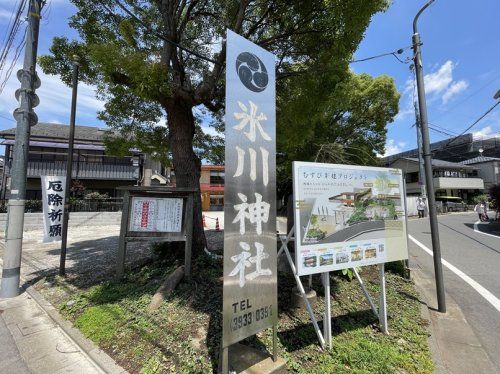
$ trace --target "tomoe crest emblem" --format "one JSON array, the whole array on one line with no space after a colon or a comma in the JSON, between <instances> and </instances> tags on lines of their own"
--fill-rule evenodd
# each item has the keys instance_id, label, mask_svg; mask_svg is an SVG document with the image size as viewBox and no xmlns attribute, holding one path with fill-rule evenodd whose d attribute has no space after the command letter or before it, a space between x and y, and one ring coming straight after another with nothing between
<instances>
[{"instance_id":1,"label":"tomoe crest emblem","mask_svg":"<svg viewBox=\"0 0 500 374\"><path fill-rule=\"evenodd\" d=\"M242 82L245 87L254 92L262 92L267 86L269 79L267 70L263 62L255 55L249 52L241 52L236 59L236 70L241 82Z\"/></svg>"}]
</instances>

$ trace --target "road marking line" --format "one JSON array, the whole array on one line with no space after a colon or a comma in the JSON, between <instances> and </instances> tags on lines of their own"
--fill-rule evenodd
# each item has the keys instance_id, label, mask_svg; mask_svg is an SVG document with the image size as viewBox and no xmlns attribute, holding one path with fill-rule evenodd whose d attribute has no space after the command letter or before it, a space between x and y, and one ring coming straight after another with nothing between
<instances>
[{"instance_id":1,"label":"road marking line","mask_svg":"<svg viewBox=\"0 0 500 374\"><path fill-rule=\"evenodd\" d=\"M464 273L453 265L444 259L441 259L442 264L458 276L473 288L493 306L496 310L500 312L500 300L494 295L477 282ZM413 241L419 247L433 257L433 252L427 247L419 241L412 236L408 235L409 239Z\"/></svg>"},{"instance_id":2,"label":"road marking line","mask_svg":"<svg viewBox=\"0 0 500 374\"><path fill-rule=\"evenodd\" d=\"M496 235L491 234L483 232L478 229L478 225L481 221L479 220L474 223L474 231L481 234L493 237L499 239L500 239L500 237Z\"/></svg>"}]
</instances>

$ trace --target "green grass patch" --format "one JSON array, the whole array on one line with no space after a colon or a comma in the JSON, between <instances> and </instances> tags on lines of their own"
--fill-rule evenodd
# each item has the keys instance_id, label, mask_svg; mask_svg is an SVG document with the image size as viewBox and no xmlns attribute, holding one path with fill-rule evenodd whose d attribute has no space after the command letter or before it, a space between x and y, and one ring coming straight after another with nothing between
<instances>
[{"instance_id":1,"label":"green grass patch","mask_svg":"<svg viewBox=\"0 0 500 374\"><path fill-rule=\"evenodd\" d=\"M147 308L152 296L164 278L177 265L172 262L170 266L158 264L146 266L128 274L122 283L110 282L79 290L69 286L63 279L58 279L53 287L44 291L47 298L58 302L62 314L131 373L209 373L217 370L221 335L222 277L222 264L204 257L193 263L193 282L181 283L175 293L165 300L158 311L149 314ZM289 372L306 373L350 372L355 373L432 373L434 369L427 341L426 321L421 318L418 297L413 284L397 274L398 266L387 266L395 270L387 273L387 293L390 336L380 333L377 320L371 311L356 280L350 280L337 273L331 275L333 347L325 351L321 350L307 312L290 308L290 293L295 284L292 275L279 274L279 306L278 343L279 355L285 359ZM361 275L375 300L379 292L377 267L364 267ZM272 334L269 329L243 342L251 346L271 348ZM313 287L319 293L315 307L316 317L320 320L325 307L319 277L314 277Z\"/></svg>"},{"instance_id":2,"label":"green grass patch","mask_svg":"<svg viewBox=\"0 0 500 374\"><path fill-rule=\"evenodd\" d=\"M107 343L113 339L115 332L119 329L119 325L122 321L123 317L123 313L121 309L118 305L109 304L105 305L92 306L85 310L74 322L75 326L81 330L84 335L98 344Z\"/></svg>"}]
</instances>

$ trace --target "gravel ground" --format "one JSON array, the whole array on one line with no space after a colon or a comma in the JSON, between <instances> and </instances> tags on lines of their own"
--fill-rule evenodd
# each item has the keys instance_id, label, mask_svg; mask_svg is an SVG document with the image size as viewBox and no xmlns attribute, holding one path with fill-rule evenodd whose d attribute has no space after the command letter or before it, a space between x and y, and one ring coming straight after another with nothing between
<instances>
[{"instance_id":1,"label":"gravel ground","mask_svg":"<svg viewBox=\"0 0 500 374\"><path fill-rule=\"evenodd\" d=\"M120 226L116 225L111 226L85 226L69 230L66 264L67 279L77 287L82 287L100 280L111 279L114 275ZM42 243L43 230L34 230L24 232L23 245L23 257L22 276L31 284L35 283L40 279L46 276L56 274L59 267L61 242L51 243ZM153 254L148 243L129 243L127 247L127 259L126 264L127 268L135 267L151 259ZM3 259L4 243L4 234L2 233L0 245L0 255Z\"/></svg>"},{"instance_id":2,"label":"gravel ground","mask_svg":"<svg viewBox=\"0 0 500 374\"><path fill-rule=\"evenodd\" d=\"M115 270L120 225L110 226L85 226L69 230L66 264L66 270L68 281L78 287L85 287L91 284L113 278ZM23 246L23 258L22 275L31 285L44 277L57 274L60 260L60 242L52 243L42 243L43 231L39 230L24 231ZM132 242L127 245L126 269L139 267L143 264L152 260L155 256L150 243ZM223 231L207 230L206 233L208 249L218 254L223 254ZM4 233L0 233L0 258L2 258L5 246Z\"/></svg>"}]
</instances>

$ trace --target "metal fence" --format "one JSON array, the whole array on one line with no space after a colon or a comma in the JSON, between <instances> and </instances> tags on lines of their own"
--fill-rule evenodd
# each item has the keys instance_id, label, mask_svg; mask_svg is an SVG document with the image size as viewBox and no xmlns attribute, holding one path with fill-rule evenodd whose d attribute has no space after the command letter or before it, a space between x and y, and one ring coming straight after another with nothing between
<instances>
[{"instance_id":1,"label":"metal fence","mask_svg":"<svg viewBox=\"0 0 500 374\"><path fill-rule=\"evenodd\" d=\"M106 199L71 199L70 204L70 211L75 212L114 212L122 210L123 200L122 198L108 198ZM35 213L43 211L42 200L27 200L25 206L25 213ZM0 200L0 213L6 213L8 200Z\"/></svg>"}]
</instances>

